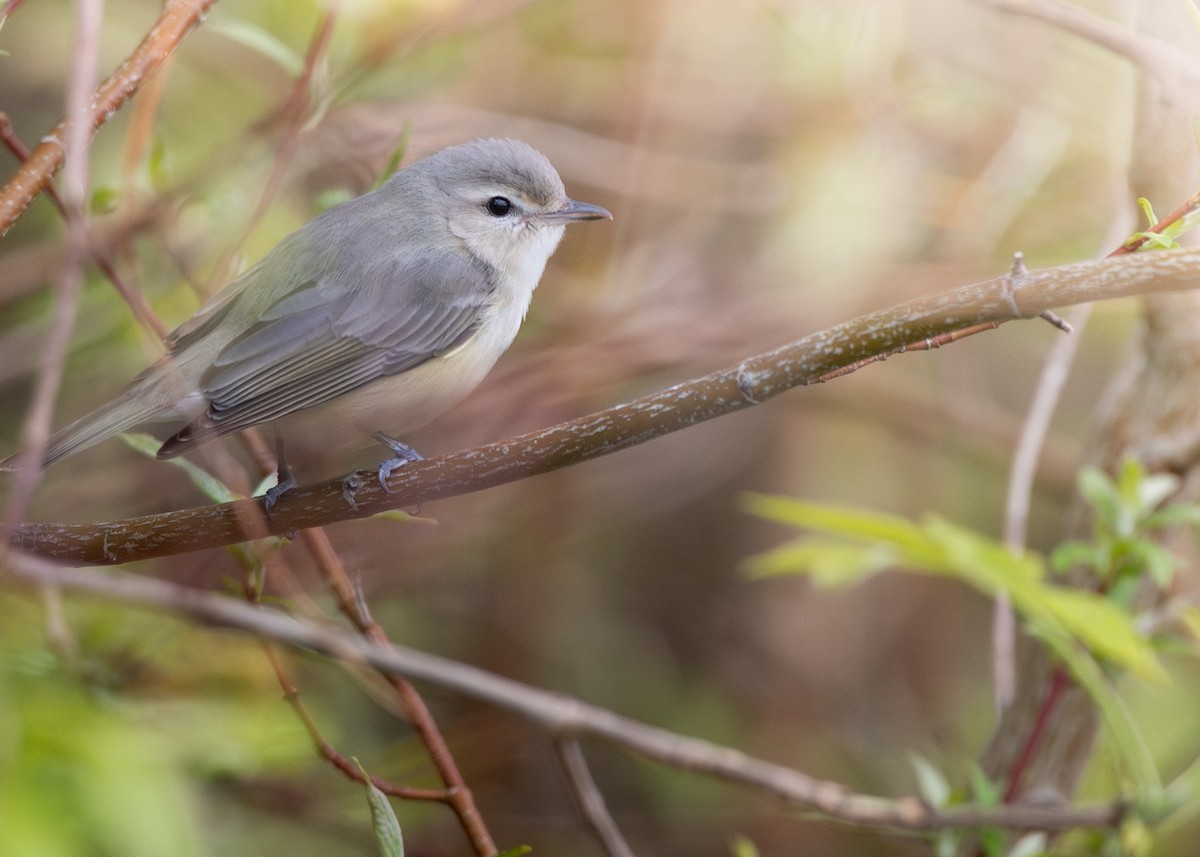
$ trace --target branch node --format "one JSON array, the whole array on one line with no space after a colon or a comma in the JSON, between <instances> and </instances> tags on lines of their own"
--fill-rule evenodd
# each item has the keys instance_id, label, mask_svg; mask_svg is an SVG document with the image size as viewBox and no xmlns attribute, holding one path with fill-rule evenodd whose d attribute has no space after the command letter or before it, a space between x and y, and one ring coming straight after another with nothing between
<instances>
[{"instance_id":1,"label":"branch node","mask_svg":"<svg viewBox=\"0 0 1200 857\"><path fill-rule=\"evenodd\" d=\"M1024 316L1016 300L1016 290L1026 284L1029 279L1029 271L1025 263L1023 251L1016 251L1013 255L1013 262L1009 272L1004 279L1003 295L1015 317L1020 318Z\"/></svg>"},{"instance_id":2,"label":"branch node","mask_svg":"<svg viewBox=\"0 0 1200 857\"><path fill-rule=\"evenodd\" d=\"M357 472L351 472L342 480L342 496L351 509L357 512L358 506L355 497L363 483Z\"/></svg>"},{"instance_id":3,"label":"branch node","mask_svg":"<svg viewBox=\"0 0 1200 857\"><path fill-rule=\"evenodd\" d=\"M760 404L760 400L753 395L753 390L755 382L750 373L746 370L744 362L738 366L736 373L736 384L739 392L744 399L748 402L755 405Z\"/></svg>"}]
</instances>

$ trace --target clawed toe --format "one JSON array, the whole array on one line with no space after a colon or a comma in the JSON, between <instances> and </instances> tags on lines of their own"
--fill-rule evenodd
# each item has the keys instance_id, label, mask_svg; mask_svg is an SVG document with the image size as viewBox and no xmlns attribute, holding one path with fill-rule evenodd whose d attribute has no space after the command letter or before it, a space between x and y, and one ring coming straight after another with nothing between
<instances>
[{"instance_id":1,"label":"clawed toe","mask_svg":"<svg viewBox=\"0 0 1200 857\"><path fill-rule=\"evenodd\" d=\"M410 446L381 432L377 432L373 435L379 442L390 449L395 455L380 463L377 473L380 486L387 493L393 493L386 482L393 471L404 465L413 462L423 460L423 457Z\"/></svg>"}]
</instances>

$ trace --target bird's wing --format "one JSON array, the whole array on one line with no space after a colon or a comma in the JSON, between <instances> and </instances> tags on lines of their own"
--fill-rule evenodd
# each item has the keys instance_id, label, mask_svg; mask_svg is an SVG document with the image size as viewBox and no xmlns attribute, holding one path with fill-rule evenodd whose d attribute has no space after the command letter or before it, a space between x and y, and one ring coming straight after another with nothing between
<instances>
[{"instance_id":1,"label":"bird's wing","mask_svg":"<svg viewBox=\"0 0 1200 857\"><path fill-rule=\"evenodd\" d=\"M301 284L256 314L258 321L222 347L200 379L200 391L209 403L205 413L167 441L159 451L160 458L177 455L204 441L318 405L379 378L404 372L461 345L476 332L492 291L491 271L464 253L445 253L406 264L391 263L388 270L333 274ZM349 282L351 276L368 278L361 282Z\"/></svg>"}]
</instances>

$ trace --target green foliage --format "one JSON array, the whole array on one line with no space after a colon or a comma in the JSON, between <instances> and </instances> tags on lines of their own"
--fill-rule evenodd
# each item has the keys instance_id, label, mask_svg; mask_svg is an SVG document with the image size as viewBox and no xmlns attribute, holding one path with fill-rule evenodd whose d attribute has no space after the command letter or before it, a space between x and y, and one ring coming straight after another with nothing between
<instances>
[{"instance_id":1,"label":"green foliage","mask_svg":"<svg viewBox=\"0 0 1200 857\"><path fill-rule=\"evenodd\" d=\"M919 523L880 513L813 504L788 498L749 495L744 504L755 515L806 529L814 533L747 561L747 569L756 576L806 573L825 585L847 585L892 567L957 579L990 596L1006 594L1032 631L1054 645L1072 641L1082 646L1083 657L1096 657L1155 682L1167 677L1149 641L1138 631L1129 612L1101 595L1055 584L1048 579L1044 558L1032 553L1013 554L1003 544L931 515Z\"/></svg>"},{"instance_id":2,"label":"green foliage","mask_svg":"<svg viewBox=\"0 0 1200 857\"><path fill-rule=\"evenodd\" d=\"M117 854L139 857L206 855L214 853L204 827L205 782L256 776L265 769L280 770L311 757L311 744L303 730L272 694L263 693L273 679L254 642L220 640L155 616L132 614L120 608L76 606L69 613L82 652L70 663L45 650L41 615L34 606L5 595L0 598L0 779L0 853L54 857ZM187 683L166 678L165 665L188 677ZM196 688L208 689L203 698L186 698Z\"/></svg>"},{"instance_id":3,"label":"green foliage","mask_svg":"<svg viewBox=\"0 0 1200 857\"><path fill-rule=\"evenodd\" d=\"M383 857L404 857L403 837L399 823L388 797L371 782L369 776L358 760L354 759L355 764L363 775L368 804L372 819L373 831Z\"/></svg>"},{"instance_id":4,"label":"green foliage","mask_svg":"<svg viewBox=\"0 0 1200 857\"><path fill-rule=\"evenodd\" d=\"M378 189L392 176L399 167L407 152L411 139L411 123L405 122L399 138L384 168L376 178L372 185L372 190Z\"/></svg>"},{"instance_id":5,"label":"green foliage","mask_svg":"<svg viewBox=\"0 0 1200 857\"><path fill-rule=\"evenodd\" d=\"M1148 578L1161 588L1172 582L1174 558L1152 538L1169 526L1200 523L1200 509L1186 504L1160 508L1180 487L1170 475L1148 475L1135 463L1126 463L1114 480L1093 469L1080 474L1080 491L1094 509L1094 531L1091 541L1067 543L1054 552L1052 564L1058 570L1079 566L1088 569L1096 581L1096 592L1058 583L1050 576L1047 559L1033 552L1013 553L1004 544L931 515L918 522L883 513L814 504L783 497L749 495L745 507L755 515L807 530L808 534L747 561L747 571L757 576L805 574L822 586L848 586L887 569L899 569L956 579L991 597L1007 596L1029 632L1040 639L1095 702L1113 746L1126 787L1140 800L1157 801L1164 793L1152 754L1112 681L1114 669L1124 670L1154 684L1168 680L1153 643L1139 628L1130 597L1138 581ZM950 791L940 773L921 760L913 760L921 793L933 806L950 799ZM1184 609L1179 622L1195 639L1200 639L1200 613ZM974 799L986 805L993 796L977 776L973 782ZM980 843L986 853L1001 855L1002 842L990 843L985 835ZM1036 854L1037 842L1019 845Z\"/></svg>"},{"instance_id":6,"label":"green foliage","mask_svg":"<svg viewBox=\"0 0 1200 857\"><path fill-rule=\"evenodd\" d=\"M1087 542L1075 541L1064 543L1052 554L1052 565L1059 572L1077 566L1088 569L1102 587L1123 604L1128 604L1135 584L1147 574L1160 589L1171 584L1174 572L1174 559L1168 551L1150 538L1168 527L1184 524L1200 525L1200 507L1188 503L1159 508L1179 489L1179 478L1169 474L1145 474L1139 462L1128 460L1114 480L1095 468L1084 468L1079 477L1079 490L1093 510L1093 537Z\"/></svg>"},{"instance_id":7,"label":"green foliage","mask_svg":"<svg viewBox=\"0 0 1200 857\"><path fill-rule=\"evenodd\" d=\"M942 808L949 805L952 796L950 784L943 773L924 757L916 753L910 753L909 758L917 779L918 793L926 803L935 808Z\"/></svg>"},{"instance_id":8,"label":"green foliage","mask_svg":"<svg viewBox=\"0 0 1200 857\"><path fill-rule=\"evenodd\" d=\"M735 835L730 842L730 851L733 857L760 857L760 852L753 840L743 835Z\"/></svg>"},{"instance_id":9,"label":"green foliage","mask_svg":"<svg viewBox=\"0 0 1200 857\"><path fill-rule=\"evenodd\" d=\"M294 50L275 35L247 21L226 18L209 23L209 29L253 51L275 63L290 76L297 77L304 71L304 57Z\"/></svg>"},{"instance_id":10,"label":"green foliage","mask_svg":"<svg viewBox=\"0 0 1200 857\"><path fill-rule=\"evenodd\" d=\"M185 458L166 459L168 463L183 470L196 487L213 503L226 503L243 498L210 473ZM148 434L134 432L121 434L120 437L129 447L151 459L155 459L162 442Z\"/></svg>"},{"instance_id":11,"label":"green foliage","mask_svg":"<svg viewBox=\"0 0 1200 857\"><path fill-rule=\"evenodd\" d=\"M1200 209L1193 208L1175 221L1158 231L1143 231L1135 233L1126 241L1126 246L1131 247L1139 241L1145 241L1138 249L1141 251L1179 248L1178 238L1193 228L1200 220ZM1147 219L1152 230L1159 225L1159 221L1150 202L1145 198L1139 198L1137 201Z\"/></svg>"}]
</instances>

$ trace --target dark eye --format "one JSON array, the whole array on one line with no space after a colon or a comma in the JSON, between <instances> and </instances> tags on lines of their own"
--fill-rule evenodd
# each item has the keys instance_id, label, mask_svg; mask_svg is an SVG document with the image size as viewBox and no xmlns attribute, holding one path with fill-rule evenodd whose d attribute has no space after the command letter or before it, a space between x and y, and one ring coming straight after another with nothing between
<instances>
[{"instance_id":1,"label":"dark eye","mask_svg":"<svg viewBox=\"0 0 1200 857\"><path fill-rule=\"evenodd\" d=\"M508 214L512 208L512 203L508 198L501 196L494 196L488 200L485 207L490 214L496 217L502 217Z\"/></svg>"}]
</instances>

